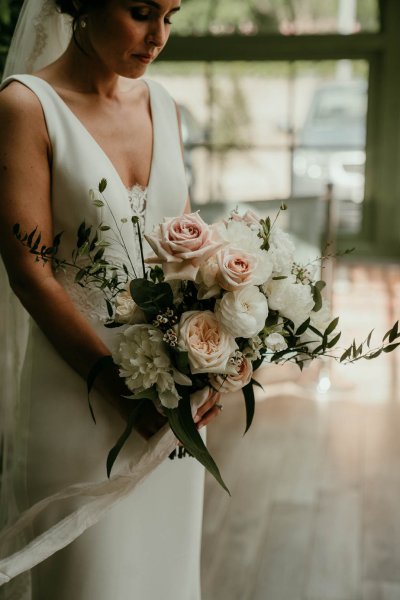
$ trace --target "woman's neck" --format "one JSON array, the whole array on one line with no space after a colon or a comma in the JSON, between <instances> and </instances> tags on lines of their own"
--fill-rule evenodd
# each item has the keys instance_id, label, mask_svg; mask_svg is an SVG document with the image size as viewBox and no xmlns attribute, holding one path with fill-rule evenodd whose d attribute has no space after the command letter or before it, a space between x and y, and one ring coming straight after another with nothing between
<instances>
[{"instance_id":1,"label":"woman's neck","mask_svg":"<svg viewBox=\"0 0 400 600\"><path fill-rule=\"evenodd\" d=\"M86 94L95 94L102 97L110 99L116 99L128 87L132 88L132 84L117 74L108 70L98 59L87 54L77 46L74 40L72 39L67 49L61 57L54 62L37 73L37 75L42 77L54 86Z\"/></svg>"}]
</instances>

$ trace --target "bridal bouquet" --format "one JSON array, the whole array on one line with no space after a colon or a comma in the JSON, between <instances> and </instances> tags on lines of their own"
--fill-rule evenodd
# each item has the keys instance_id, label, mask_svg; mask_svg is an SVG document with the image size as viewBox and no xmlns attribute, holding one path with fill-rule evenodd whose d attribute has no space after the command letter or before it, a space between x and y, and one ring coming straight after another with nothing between
<instances>
[{"instance_id":1,"label":"bridal bouquet","mask_svg":"<svg viewBox=\"0 0 400 600\"><path fill-rule=\"evenodd\" d=\"M15 233L39 260L52 260L56 269L77 268L76 281L81 286L96 286L104 292L109 317L106 327L122 327L117 347L112 357L131 392L132 412L125 431L107 457L108 475L119 452L132 431L142 402L151 400L168 419L170 426L183 447L206 467L227 490L217 466L207 450L193 420L191 402L194 394L205 396L209 387L225 395L242 389L246 408L246 432L251 425L255 410L254 387L259 385L253 375L263 362L277 363L294 362L300 367L317 358L329 356L341 362L353 362L362 358L371 359L400 345L398 322L387 332L378 348L371 348L371 332L362 344L354 342L347 348L338 348L341 333L337 330L339 318L333 318L322 294L325 283L316 277L316 264L301 265L295 261L295 248L290 237L268 218L263 220L250 210L243 214L233 210L223 221L207 225L198 212L165 219L145 238L155 255L144 259L141 233L137 218L132 217L130 235L137 235L140 243L142 276L133 275L128 261L116 265L107 256L107 233L111 228L103 223L95 230L84 223L79 227L77 243L71 263L56 257L61 236L56 237L51 247L40 246L40 234L21 235L19 226L15 225ZM97 207L108 206L105 196L106 180L99 183L100 198L94 193L92 199ZM116 230L123 247L126 218ZM79 260L85 258L84 267Z\"/></svg>"}]
</instances>

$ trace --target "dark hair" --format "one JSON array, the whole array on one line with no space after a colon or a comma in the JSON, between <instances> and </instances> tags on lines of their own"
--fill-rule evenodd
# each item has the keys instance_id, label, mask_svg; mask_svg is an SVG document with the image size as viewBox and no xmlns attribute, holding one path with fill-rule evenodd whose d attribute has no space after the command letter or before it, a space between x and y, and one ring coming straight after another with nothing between
<instances>
[{"instance_id":1,"label":"dark hair","mask_svg":"<svg viewBox=\"0 0 400 600\"><path fill-rule=\"evenodd\" d=\"M83 49L78 40L76 34L80 18L82 17L95 8L103 7L107 0L80 0L79 6L72 0L54 0L56 6L60 12L72 16L72 32L75 43L80 49L80 50L86 54L85 50Z\"/></svg>"},{"instance_id":2,"label":"dark hair","mask_svg":"<svg viewBox=\"0 0 400 600\"><path fill-rule=\"evenodd\" d=\"M78 8L77 3L72 0L55 0L55 3L61 13L69 14L73 19L75 23L81 16L88 13L88 12L95 7L99 7L105 3L105 0L80 0Z\"/></svg>"}]
</instances>

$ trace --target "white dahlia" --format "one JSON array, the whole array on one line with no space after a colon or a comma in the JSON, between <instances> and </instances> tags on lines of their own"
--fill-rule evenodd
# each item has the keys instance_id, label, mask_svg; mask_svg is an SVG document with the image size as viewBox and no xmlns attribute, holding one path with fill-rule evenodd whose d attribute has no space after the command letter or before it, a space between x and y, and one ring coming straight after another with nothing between
<instances>
[{"instance_id":1,"label":"white dahlia","mask_svg":"<svg viewBox=\"0 0 400 600\"><path fill-rule=\"evenodd\" d=\"M167 347L163 340L163 333L159 330L146 324L132 326L125 330L121 341L113 356L120 369L120 374L124 379L129 389L135 393L149 389L155 385L158 393L161 404L167 408L177 408L179 401L179 396L175 387L173 368L167 351Z\"/></svg>"}]
</instances>

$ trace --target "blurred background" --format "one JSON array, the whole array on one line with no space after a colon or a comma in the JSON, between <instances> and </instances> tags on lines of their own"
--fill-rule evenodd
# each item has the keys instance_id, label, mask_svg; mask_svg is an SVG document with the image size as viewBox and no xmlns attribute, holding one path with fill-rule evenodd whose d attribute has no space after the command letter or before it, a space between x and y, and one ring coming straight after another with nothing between
<instances>
[{"instance_id":1,"label":"blurred background","mask_svg":"<svg viewBox=\"0 0 400 600\"><path fill-rule=\"evenodd\" d=\"M377 343L400 315L400 1L394 0L182 0L182 10L174 18L170 44L148 74L167 88L181 108L186 173L193 206L209 222L236 208L251 208L263 216L275 214L283 201L289 209L280 215L280 224L294 235L300 261L311 262L325 253L338 255L323 264L322 276L329 284L326 292L334 313L340 316L345 344L355 337L361 341L374 326ZM243 439L244 411L241 395L225 398L222 416L208 428L209 445L233 494L231 499L207 476L204 521L203 566L203 600L400 600L400 485L399 352L347 367L323 361L301 373L293 366L267 366L256 373L265 390L258 390L255 424ZM0 73L20 6L21 0L0 0Z\"/></svg>"}]
</instances>

